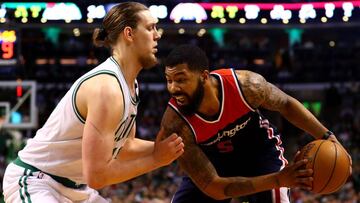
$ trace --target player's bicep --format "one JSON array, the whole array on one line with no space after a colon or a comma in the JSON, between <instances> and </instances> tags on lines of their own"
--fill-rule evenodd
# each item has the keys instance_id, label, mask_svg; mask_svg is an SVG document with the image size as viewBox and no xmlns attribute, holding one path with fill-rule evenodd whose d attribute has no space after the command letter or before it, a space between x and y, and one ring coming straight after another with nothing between
<instances>
[{"instance_id":1,"label":"player's bicep","mask_svg":"<svg viewBox=\"0 0 360 203\"><path fill-rule=\"evenodd\" d=\"M114 134L118 124L119 124L122 114L123 108L123 104L118 101L122 101L122 93L121 95L117 89L112 89L111 84L118 84L116 83L110 82L110 86L105 82L109 82L109 76L90 79L84 87L80 87L79 92L85 91L87 115L84 127L82 146L82 155L83 159L84 173L89 175L101 171L103 167L105 167L106 163L111 160L113 145Z\"/></svg>"},{"instance_id":2,"label":"player's bicep","mask_svg":"<svg viewBox=\"0 0 360 203\"><path fill-rule=\"evenodd\" d=\"M274 85L266 81L264 77L259 74L249 71L236 71L237 77L240 83L242 91L246 100L252 108L257 108L261 107L270 110L275 111L279 111L285 107L288 101L288 95L287 95Z\"/></svg>"},{"instance_id":3,"label":"player's bicep","mask_svg":"<svg viewBox=\"0 0 360 203\"><path fill-rule=\"evenodd\" d=\"M282 112L286 107L289 102L289 99L292 98L274 85L270 83L267 83L267 84L269 91L264 101L261 106L262 107L269 110Z\"/></svg>"},{"instance_id":4,"label":"player's bicep","mask_svg":"<svg viewBox=\"0 0 360 203\"><path fill-rule=\"evenodd\" d=\"M168 136L173 133L177 133L183 140L185 146L183 155L180 156L178 160L181 167L190 177L194 182L203 192L207 193L206 189L209 184L218 176L216 171L214 167L210 161L204 153L196 143L193 133L186 122L175 112L172 108L168 107L165 112L162 122L162 127L167 135Z\"/></svg>"}]
</instances>

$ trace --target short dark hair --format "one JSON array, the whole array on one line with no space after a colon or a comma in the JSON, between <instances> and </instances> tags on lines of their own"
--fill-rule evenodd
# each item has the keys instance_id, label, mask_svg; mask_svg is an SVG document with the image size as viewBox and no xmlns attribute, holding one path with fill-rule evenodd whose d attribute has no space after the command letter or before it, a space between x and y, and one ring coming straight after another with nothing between
<instances>
[{"instance_id":1,"label":"short dark hair","mask_svg":"<svg viewBox=\"0 0 360 203\"><path fill-rule=\"evenodd\" d=\"M208 70L209 68L209 62L207 57L204 51L197 46L193 45L186 44L184 45L180 45L173 49L167 57L165 61L165 66L167 66L172 67L183 63L187 64L190 70L195 71L201 71Z\"/></svg>"},{"instance_id":2,"label":"short dark hair","mask_svg":"<svg viewBox=\"0 0 360 203\"><path fill-rule=\"evenodd\" d=\"M136 2L123 2L125 3L120 3L113 7L112 7L103 20L101 28L95 28L93 35L93 43L97 46L104 46L109 48L115 44L120 33L124 30L127 25L132 28L136 28L138 23L140 19L138 13L145 10L149 10L146 6L140 3Z\"/></svg>"}]
</instances>

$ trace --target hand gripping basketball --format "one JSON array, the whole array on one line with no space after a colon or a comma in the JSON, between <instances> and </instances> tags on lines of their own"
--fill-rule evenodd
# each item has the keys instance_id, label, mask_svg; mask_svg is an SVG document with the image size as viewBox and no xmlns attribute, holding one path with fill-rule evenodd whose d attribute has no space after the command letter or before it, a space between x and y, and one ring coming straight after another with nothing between
<instances>
[{"instance_id":1,"label":"hand gripping basketball","mask_svg":"<svg viewBox=\"0 0 360 203\"><path fill-rule=\"evenodd\" d=\"M351 172L350 168L351 164L351 158L349 158L348 154L345 150L339 143L329 140L316 140L309 143L301 149L300 154L294 159L297 160L304 159L304 158L309 160L305 167L307 169L313 169L313 181L312 192L319 194L329 194L337 191L344 185L348 178Z\"/></svg>"}]
</instances>

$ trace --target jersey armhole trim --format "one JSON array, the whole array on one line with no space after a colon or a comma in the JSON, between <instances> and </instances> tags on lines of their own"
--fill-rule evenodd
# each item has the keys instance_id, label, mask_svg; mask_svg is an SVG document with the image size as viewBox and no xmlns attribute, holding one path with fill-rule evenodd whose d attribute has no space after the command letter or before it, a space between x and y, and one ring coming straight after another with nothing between
<instances>
[{"instance_id":1,"label":"jersey armhole trim","mask_svg":"<svg viewBox=\"0 0 360 203\"><path fill-rule=\"evenodd\" d=\"M232 74L235 81L235 83L237 87L239 94L244 103L250 110L254 112L256 111L255 108L252 107L248 102L245 97L242 89L238 78L234 69L231 69Z\"/></svg>"},{"instance_id":2,"label":"jersey armhole trim","mask_svg":"<svg viewBox=\"0 0 360 203\"><path fill-rule=\"evenodd\" d=\"M86 119L81 115L76 105L76 99L77 93L82 83L91 78L101 74L107 74L115 77L119 84L123 97L123 104L125 105L124 93L119 80L116 75L116 73L111 71L105 70L101 70L87 76L80 80L78 84L75 87L72 96L72 106L75 113L75 114L81 123L85 124Z\"/></svg>"}]
</instances>

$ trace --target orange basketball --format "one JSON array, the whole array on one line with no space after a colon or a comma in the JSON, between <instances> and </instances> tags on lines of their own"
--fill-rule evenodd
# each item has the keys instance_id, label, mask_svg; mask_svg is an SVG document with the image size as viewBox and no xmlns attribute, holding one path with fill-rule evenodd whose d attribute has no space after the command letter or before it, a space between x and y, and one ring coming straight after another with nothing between
<instances>
[{"instance_id":1,"label":"orange basketball","mask_svg":"<svg viewBox=\"0 0 360 203\"><path fill-rule=\"evenodd\" d=\"M309 143L301 149L300 154L296 159L298 160L306 158L310 161L306 164L306 168L313 169L313 185L312 192L319 194L327 194L335 192L341 188L344 185L350 174L349 168L350 164L350 160L345 151L340 145L334 142L326 140L316 140Z\"/></svg>"}]
</instances>

